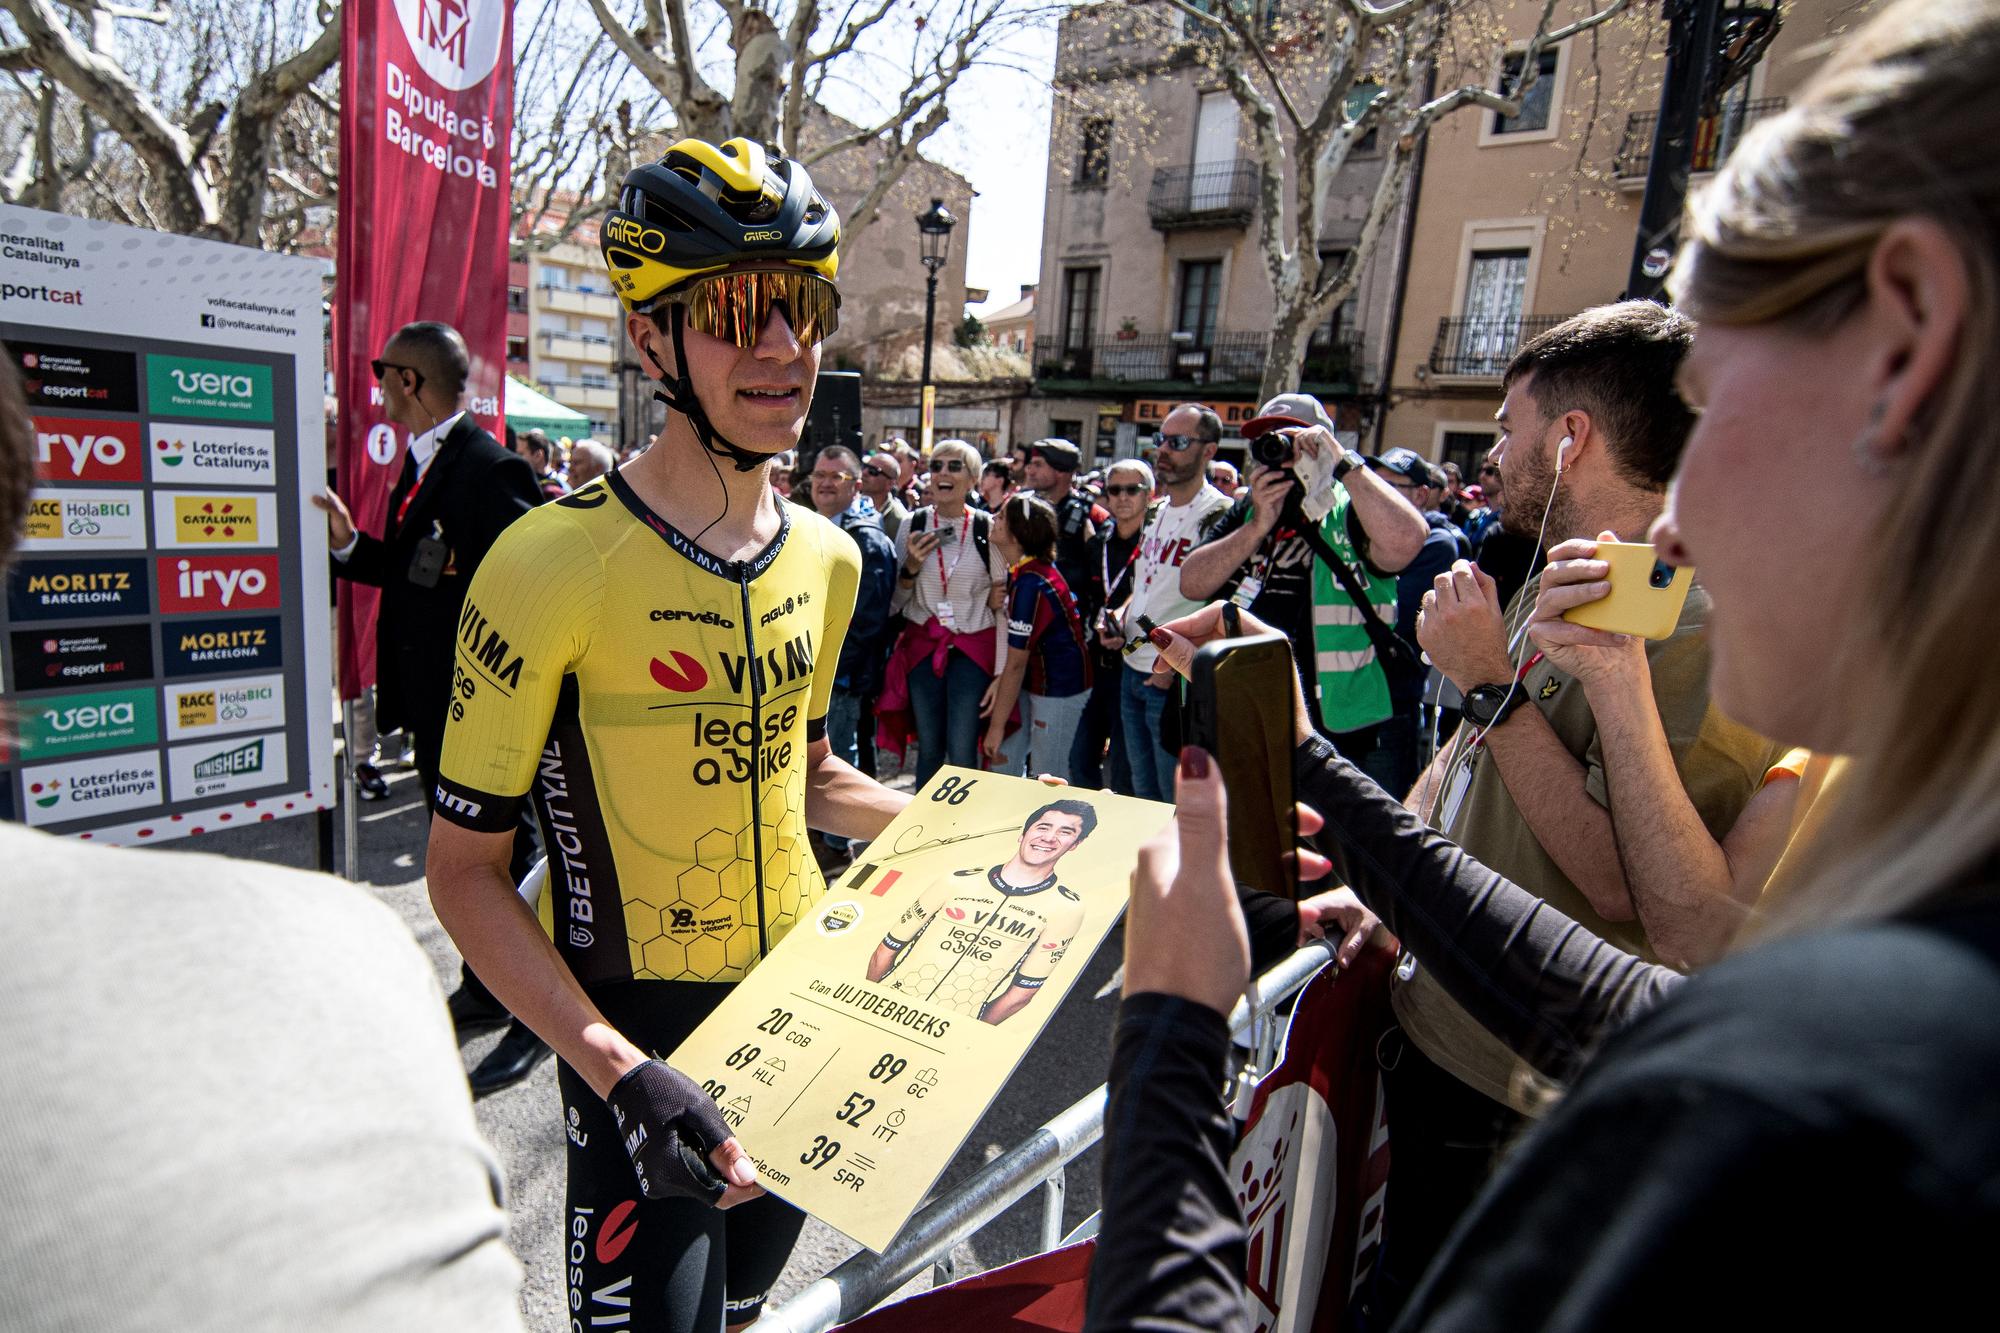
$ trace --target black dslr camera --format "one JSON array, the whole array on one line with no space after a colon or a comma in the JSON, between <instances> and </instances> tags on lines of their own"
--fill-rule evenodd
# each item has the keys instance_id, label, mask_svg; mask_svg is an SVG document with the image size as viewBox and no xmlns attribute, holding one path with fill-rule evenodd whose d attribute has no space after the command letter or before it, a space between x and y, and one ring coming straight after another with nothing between
<instances>
[{"instance_id":1,"label":"black dslr camera","mask_svg":"<svg viewBox=\"0 0 2000 1333\"><path fill-rule=\"evenodd\" d=\"M1253 462L1274 469L1291 467L1296 459L1296 449L1291 435L1273 431L1262 434L1249 442L1248 451Z\"/></svg>"}]
</instances>

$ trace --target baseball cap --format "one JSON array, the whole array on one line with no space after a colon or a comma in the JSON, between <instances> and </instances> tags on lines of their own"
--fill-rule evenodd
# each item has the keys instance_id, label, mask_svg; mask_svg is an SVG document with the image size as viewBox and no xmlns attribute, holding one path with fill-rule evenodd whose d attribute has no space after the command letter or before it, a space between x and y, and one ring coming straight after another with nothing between
<instances>
[{"instance_id":1,"label":"baseball cap","mask_svg":"<svg viewBox=\"0 0 2000 1333\"><path fill-rule=\"evenodd\" d=\"M1426 486L1434 484L1431 468L1425 460L1412 449L1399 447L1365 459L1371 467L1393 472L1419 486Z\"/></svg>"},{"instance_id":2,"label":"baseball cap","mask_svg":"<svg viewBox=\"0 0 2000 1333\"><path fill-rule=\"evenodd\" d=\"M1483 503L1485 498L1483 488L1475 484L1465 488L1462 493L1462 498L1470 504L1475 505Z\"/></svg>"},{"instance_id":3,"label":"baseball cap","mask_svg":"<svg viewBox=\"0 0 2000 1333\"><path fill-rule=\"evenodd\" d=\"M1278 395L1264 403L1256 416L1239 427L1243 438L1252 439L1278 427L1302 427L1319 426L1332 433L1334 426L1323 405L1314 397L1301 393L1288 393Z\"/></svg>"},{"instance_id":4,"label":"baseball cap","mask_svg":"<svg viewBox=\"0 0 2000 1333\"><path fill-rule=\"evenodd\" d=\"M1065 439L1057 438L1047 438L1036 441L1030 448L1029 457L1039 455L1053 468L1062 473L1074 473L1080 465L1081 452L1077 445Z\"/></svg>"}]
</instances>

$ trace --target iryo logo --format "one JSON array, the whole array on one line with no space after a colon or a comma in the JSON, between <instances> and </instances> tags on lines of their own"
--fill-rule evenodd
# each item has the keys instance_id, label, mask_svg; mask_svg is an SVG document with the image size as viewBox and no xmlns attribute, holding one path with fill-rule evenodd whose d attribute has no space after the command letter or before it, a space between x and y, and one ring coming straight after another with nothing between
<instances>
[{"instance_id":1,"label":"iryo logo","mask_svg":"<svg viewBox=\"0 0 2000 1333\"><path fill-rule=\"evenodd\" d=\"M96 481L135 482L143 480L143 460L135 423L36 417L36 478L54 481Z\"/></svg>"},{"instance_id":2,"label":"iryo logo","mask_svg":"<svg viewBox=\"0 0 2000 1333\"><path fill-rule=\"evenodd\" d=\"M173 614L208 611L280 608L281 598L277 556L207 557L158 557L156 571L162 613Z\"/></svg>"}]
</instances>

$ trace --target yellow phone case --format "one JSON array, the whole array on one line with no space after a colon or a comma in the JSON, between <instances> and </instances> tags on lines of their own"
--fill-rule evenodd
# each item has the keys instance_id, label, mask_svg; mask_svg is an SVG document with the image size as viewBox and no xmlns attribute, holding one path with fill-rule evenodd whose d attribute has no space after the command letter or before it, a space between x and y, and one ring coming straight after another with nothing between
<instances>
[{"instance_id":1,"label":"yellow phone case","mask_svg":"<svg viewBox=\"0 0 2000 1333\"><path fill-rule=\"evenodd\" d=\"M1604 598L1567 611L1563 619L1589 628L1652 639L1665 639L1673 633L1692 582L1693 569L1666 567L1650 543L1598 542L1597 558L1610 563L1611 592Z\"/></svg>"}]
</instances>

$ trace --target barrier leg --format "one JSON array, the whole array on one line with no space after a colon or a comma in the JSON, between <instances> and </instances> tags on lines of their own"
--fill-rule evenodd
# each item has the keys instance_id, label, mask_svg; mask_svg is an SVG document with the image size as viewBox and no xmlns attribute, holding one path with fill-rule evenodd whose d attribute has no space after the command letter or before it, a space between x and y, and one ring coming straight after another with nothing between
<instances>
[{"instance_id":1,"label":"barrier leg","mask_svg":"<svg viewBox=\"0 0 2000 1333\"><path fill-rule=\"evenodd\" d=\"M353 776L356 763L354 758L357 724L355 700L343 700L342 709L343 762L336 770L340 784L339 802L342 812L342 846L344 875L351 881L359 882L358 849L358 815L356 790Z\"/></svg>"},{"instance_id":2,"label":"barrier leg","mask_svg":"<svg viewBox=\"0 0 2000 1333\"><path fill-rule=\"evenodd\" d=\"M1062 1242L1062 1221L1066 1190L1066 1168L1059 1168L1043 1182L1043 1210L1040 1247L1042 1252L1049 1252L1057 1248Z\"/></svg>"}]
</instances>

